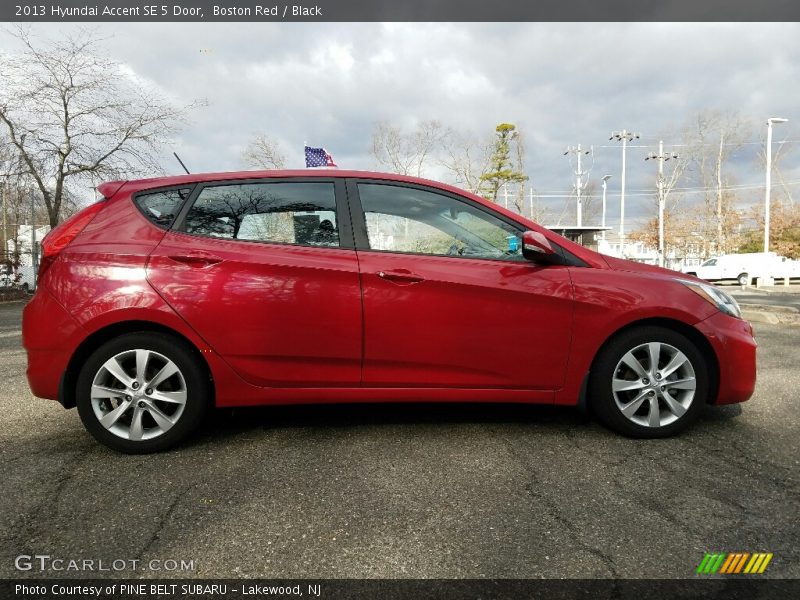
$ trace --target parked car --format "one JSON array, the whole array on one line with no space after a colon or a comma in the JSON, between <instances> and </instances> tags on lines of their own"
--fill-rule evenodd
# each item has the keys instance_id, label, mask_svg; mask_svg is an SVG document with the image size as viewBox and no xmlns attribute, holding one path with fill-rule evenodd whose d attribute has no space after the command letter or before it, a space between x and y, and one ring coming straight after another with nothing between
<instances>
[{"instance_id":1,"label":"parked car","mask_svg":"<svg viewBox=\"0 0 800 600\"><path fill-rule=\"evenodd\" d=\"M800 277L800 262L789 260L772 252L762 253L745 253L720 255L707 260L698 266L685 267L683 271L707 281L720 282L728 280L735 280L741 285L750 285L755 279L771 277L776 279Z\"/></svg>"},{"instance_id":2,"label":"parked car","mask_svg":"<svg viewBox=\"0 0 800 600\"><path fill-rule=\"evenodd\" d=\"M0 287L11 287L14 283L14 274L12 265L9 263L0 263Z\"/></svg>"},{"instance_id":3,"label":"parked car","mask_svg":"<svg viewBox=\"0 0 800 600\"><path fill-rule=\"evenodd\" d=\"M75 215L44 237L37 292L24 310L23 338L28 357L28 380L35 396L58 400L65 408L76 407L87 430L105 445L125 453L152 452L171 447L192 432L209 408L274 404L419 401L508 402L578 405L590 408L606 425L624 434L641 438L670 436L694 422L704 405L743 402L751 396L756 379L755 340L733 297L695 277L598 254L486 200L449 185L411 177L371 172L314 170L204 174L102 184L98 189L105 199Z\"/></svg>"},{"instance_id":4,"label":"parked car","mask_svg":"<svg viewBox=\"0 0 800 600\"><path fill-rule=\"evenodd\" d=\"M16 268L11 264L0 265L0 287L11 288L18 288L28 293L34 286L35 281L33 268L29 265L21 265Z\"/></svg>"}]
</instances>

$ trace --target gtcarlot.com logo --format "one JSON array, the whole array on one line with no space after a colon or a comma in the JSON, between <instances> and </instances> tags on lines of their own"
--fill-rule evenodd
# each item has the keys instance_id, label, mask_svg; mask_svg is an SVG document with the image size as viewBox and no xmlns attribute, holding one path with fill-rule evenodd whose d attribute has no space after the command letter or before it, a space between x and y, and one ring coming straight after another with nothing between
<instances>
[{"instance_id":1,"label":"gtcarlot.com logo","mask_svg":"<svg viewBox=\"0 0 800 600\"><path fill-rule=\"evenodd\" d=\"M155 559L144 561L140 559L129 559L61 558L43 554L20 555L15 558L14 564L16 571L61 572L110 572L133 571L163 571L174 572L195 571L195 565L193 560Z\"/></svg>"},{"instance_id":2,"label":"gtcarlot.com logo","mask_svg":"<svg viewBox=\"0 0 800 600\"><path fill-rule=\"evenodd\" d=\"M760 574L764 572L773 557L773 553L753 553L742 552L738 553L707 553L697 568L696 574Z\"/></svg>"}]
</instances>

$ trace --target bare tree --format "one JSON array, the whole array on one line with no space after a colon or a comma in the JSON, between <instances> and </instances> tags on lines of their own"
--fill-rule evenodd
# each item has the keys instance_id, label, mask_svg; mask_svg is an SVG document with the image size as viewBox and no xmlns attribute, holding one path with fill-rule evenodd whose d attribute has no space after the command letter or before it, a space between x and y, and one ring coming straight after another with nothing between
<instances>
[{"instance_id":1,"label":"bare tree","mask_svg":"<svg viewBox=\"0 0 800 600\"><path fill-rule=\"evenodd\" d=\"M783 196L783 200L788 206L793 207L795 203L791 190L791 186L786 182L781 166L783 161L790 152L791 145L788 145L783 142L778 142L775 146L772 153L772 173L776 176L778 185L773 185L771 193L776 196L780 194ZM758 159L762 170L766 169L766 140L758 153Z\"/></svg>"},{"instance_id":2,"label":"bare tree","mask_svg":"<svg viewBox=\"0 0 800 600\"><path fill-rule=\"evenodd\" d=\"M459 133L451 131L443 139L443 152L444 156L441 163L453 176L457 184L473 193L478 194L482 184L482 177L488 172L493 145L493 136L487 136L479 138L469 133Z\"/></svg>"},{"instance_id":3,"label":"bare tree","mask_svg":"<svg viewBox=\"0 0 800 600\"><path fill-rule=\"evenodd\" d=\"M704 111L697 115L687 129L686 134L689 157L699 184L705 188L705 213L702 219L706 239L714 239L716 252L723 253L733 249L736 244L736 231L739 221L739 216L736 207L737 200L735 192L728 189L733 180L725 172L726 164L733 154L742 147L750 132L750 124L735 113L715 111Z\"/></svg>"},{"instance_id":4,"label":"bare tree","mask_svg":"<svg viewBox=\"0 0 800 600\"><path fill-rule=\"evenodd\" d=\"M174 107L118 63L99 54L101 41L93 32L85 30L56 41L41 41L33 38L26 29L19 28L15 35L24 47L19 54L0 53L0 119L32 182L42 195L51 226L55 226L60 220L66 184L88 179L95 182L103 178L123 177L160 169L156 159L158 147L183 119L186 109Z\"/></svg>"},{"instance_id":5,"label":"bare tree","mask_svg":"<svg viewBox=\"0 0 800 600\"><path fill-rule=\"evenodd\" d=\"M380 122L376 124L372 137L372 154L379 165L395 173L406 175L422 176L427 163L431 161L436 150L447 134L440 122L435 120L421 121L413 132L405 132L400 128L385 122Z\"/></svg>"},{"instance_id":6,"label":"bare tree","mask_svg":"<svg viewBox=\"0 0 800 600\"><path fill-rule=\"evenodd\" d=\"M517 130L515 152L514 170L519 173L525 173L524 162L525 150L523 137L521 131ZM516 181L516 191L514 203L518 213L523 214L525 203L525 185L529 178L527 176Z\"/></svg>"},{"instance_id":7,"label":"bare tree","mask_svg":"<svg viewBox=\"0 0 800 600\"><path fill-rule=\"evenodd\" d=\"M242 161L249 167L260 169L281 169L285 168L286 158L278 142L265 134L257 134L250 142L242 154Z\"/></svg>"},{"instance_id":8,"label":"bare tree","mask_svg":"<svg viewBox=\"0 0 800 600\"><path fill-rule=\"evenodd\" d=\"M601 206L598 200L598 187L596 181L590 179L586 184L582 192L582 218L585 223L599 223L601 215Z\"/></svg>"}]
</instances>

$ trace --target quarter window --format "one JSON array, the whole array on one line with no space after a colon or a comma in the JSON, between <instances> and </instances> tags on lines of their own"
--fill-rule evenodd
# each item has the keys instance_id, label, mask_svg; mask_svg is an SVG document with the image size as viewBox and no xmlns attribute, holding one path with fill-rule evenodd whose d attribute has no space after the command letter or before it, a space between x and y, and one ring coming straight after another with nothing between
<instances>
[{"instance_id":1,"label":"quarter window","mask_svg":"<svg viewBox=\"0 0 800 600\"><path fill-rule=\"evenodd\" d=\"M179 188L137 195L135 201L138 207L149 220L156 225L165 229L169 228L183 203L191 193L191 188Z\"/></svg>"},{"instance_id":2,"label":"quarter window","mask_svg":"<svg viewBox=\"0 0 800 600\"><path fill-rule=\"evenodd\" d=\"M384 251L478 258L514 260L522 259L520 232L517 228L468 203L440 194L412 188L380 184L359 184L359 194L365 218L370 248Z\"/></svg>"},{"instance_id":3,"label":"quarter window","mask_svg":"<svg viewBox=\"0 0 800 600\"><path fill-rule=\"evenodd\" d=\"M206 186L200 193L186 216L184 228L186 233L229 239L276 243L322 246L339 246L338 226L336 216L334 187L332 183L265 183Z\"/></svg>"}]
</instances>

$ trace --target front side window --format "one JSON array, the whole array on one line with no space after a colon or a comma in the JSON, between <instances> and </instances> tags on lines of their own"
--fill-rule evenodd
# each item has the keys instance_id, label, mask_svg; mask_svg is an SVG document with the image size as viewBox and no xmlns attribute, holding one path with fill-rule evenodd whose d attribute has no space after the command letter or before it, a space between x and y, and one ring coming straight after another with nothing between
<instances>
[{"instance_id":1,"label":"front side window","mask_svg":"<svg viewBox=\"0 0 800 600\"><path fill-rule=\"evenodd\" d=\"M358 187L371 249L395 252L512 260L521 259L521 232L513 226L472 205L444 195L417 189L390 185L361 183Z\"/></svg>"},{"instance_id":2,"label":"front side window","mask_svg":"<svg viewBox=\"0 0 800 600\"><path fill-rule=\"evenodd\" d=\"M336 214L334 185L330 183L282 183L256 183L210 186L203 188L187 214L184 227L185 233L235 240L319 246L340 246Z\"/></svg>"}]
</instances>

